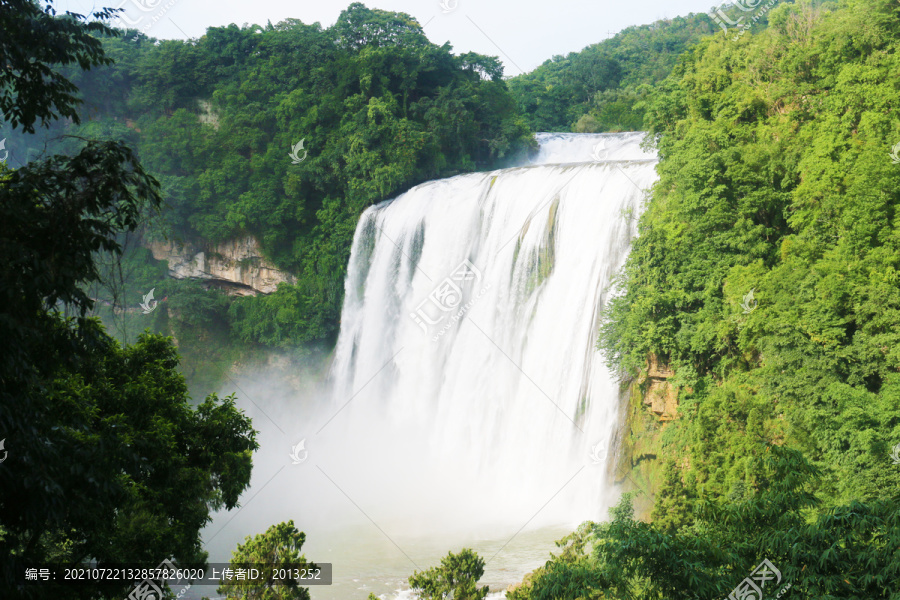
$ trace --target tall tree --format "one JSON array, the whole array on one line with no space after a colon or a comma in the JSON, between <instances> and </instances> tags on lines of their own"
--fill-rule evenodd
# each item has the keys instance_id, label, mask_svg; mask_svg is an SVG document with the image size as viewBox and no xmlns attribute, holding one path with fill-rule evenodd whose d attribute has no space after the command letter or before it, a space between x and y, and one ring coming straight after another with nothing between
<instances>
[{"instance_id":1,"label":"tall tree","mask_svg":"<svg viewBox=\"0 0 900 600\"><path fill-rule=\"evenodd\" d=\"M317 567L307 562L305 558L300 552L305 541L305 534L297 529L292 520L270 526L265 533L246 538L244 543L239 545L232 555L230 566L232 570L256 568L264 572L256 579L226 579L216 591L228 599L245 600L310 600L310 594L302 579L312 579Z\"/></svg>"},{"instance_id":2,"label":"tall tree","mask_svg":"<svg viewBox=\"0 0 900 600\"><path fill-rule=\"evenodd\" d=\"M484 600L489 592L488 586L477 586L478 581L484 573L484 560L476 553L470 549L464 548L457 555L451 552L445 557L441 559L441 564L421 572L415 572L409 579L409 585L422 600Z\"/></svg>"}]
</instances>

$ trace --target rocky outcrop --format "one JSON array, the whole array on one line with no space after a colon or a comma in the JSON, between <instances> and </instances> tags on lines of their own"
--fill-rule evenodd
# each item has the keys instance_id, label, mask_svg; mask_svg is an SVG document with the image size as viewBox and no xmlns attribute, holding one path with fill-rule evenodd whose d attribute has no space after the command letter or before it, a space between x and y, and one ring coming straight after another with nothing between
<instances>
[{"instance_id":1,"label":"rocky outcrop","mask_svg":"<svg viewBox=\"0 0 900 600\"><path fill-rule=\"evenodd\" d=\"M672 450L663 442L666 429L677 425L673 423L678 417L679 388L671 380L676 373L655 355L649 354L645 367L635 379L624 383L620 403L620 423L614 444L617 454L612 480L626 491L642 491L634 500L635 515L643 519L650 519L655 497L666 475L664 470L665 458L672 455ZM685 386L684 393L691 393L691 389Z\"/></svg>"},{"instance_id":2,"label":"rocky outcrop","mask_svg":"<svg viewBox=\"0 0 900 600\"><path fill-rule=\"evenodd\" d=\"M215 113L210 102L203 100L198 100L198 106L199 110L198 119L201 123L210 125L215 129L219 129L219 117L217 113Z\"/></svg>"},{"instance_id":3,"label":"rocky outcrop","mask_svg":"<svg viewBox=\"0 0 900 600\"><path fill-rule=\"evenodd\" d=\"M264 257L257 240L252 235L212 245L196 246L192 244L169 241L150 242L148 246L155 259L167 261L169 275L174 278L181 279L189 278L207 280L209 286L224 289L228 294L241 296L273 293L280 282L295 283L297 279L292 275L280 270Z\"/></svg>"},{"instance_id":4,"label":"rocky outcrop","mask_svg":"<svg viewBox=\"0 0 900 600\"><path fill-rule=\"evenodd\" d=\"M678 403L678 388L667 380L675 374L667 365L661 364L657 356L652 353L649 357L645 381L647 385L643 403L650 406L652 412L658 416L661 421L668 421L674 419L677 413Z\"/></svg>"}]
</instances>

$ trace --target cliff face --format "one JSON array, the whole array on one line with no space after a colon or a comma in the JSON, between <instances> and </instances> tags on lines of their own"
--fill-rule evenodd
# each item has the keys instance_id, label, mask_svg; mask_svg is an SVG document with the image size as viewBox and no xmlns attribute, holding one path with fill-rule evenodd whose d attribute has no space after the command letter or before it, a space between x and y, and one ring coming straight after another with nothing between
<instances>
[{"instance_id":1,"label":"cliff face","mask_svg":"<svg viewBox=\"0 0 900 600\"><path fill-rule=\"evenodd\" d=\"M663 434L667 427L677 426L679 388L670 381L675 372L652 353L648 358L646 366L637 377L623 388L621 401L622 411L620 418L622 422L617 437L617 451L614 464L614 481L626 491L633 490L645 492L634 499L635 514L640 518L649 519L656 493L665 474L662 469L665 457L672 449L667 450L663 441Z\"/></svg>"},{"instance_id":2,"label":"cliff face","mask_svg":"<svg viewBox=\"0 0 900 600\"><path fill-rule=\"evenodd\" d=\"M651 411L662 421L670 421L676 417L678 404L678 389L667 380L675 374L667 365L661 364L656 356L651 354L649 358L645 377L639 378L637 384L647 388L643 398L643 404L650 407Z\"/></svg>"},{"instance_id":3,"label":"cliff face","mask_svg":"<svg viewBox=\"0 0 900 600\"><path fill-rule=\"evenodd\" d=\"M168 261L169 276L179 279L190 278L207 280L210 287L218 287L230 294L242 296L273 293L280 282L295 283L297 279L292 275L278 269L264 257L256 239L252 235L212 245L196 246L191 243L183 243L172 241L150 242L148 246L155 259Z\"/></svg>"}]
</instances>

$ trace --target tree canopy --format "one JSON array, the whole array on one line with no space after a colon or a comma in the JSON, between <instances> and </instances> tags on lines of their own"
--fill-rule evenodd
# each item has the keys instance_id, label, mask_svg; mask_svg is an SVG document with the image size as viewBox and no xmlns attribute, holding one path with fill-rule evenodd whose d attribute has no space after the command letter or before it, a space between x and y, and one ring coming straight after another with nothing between
<instances>
[{"instance_id":1,"label":"tree canopy","mask_svg":"<svg viewBox=\"0 0 900 600\"><path fill-rule=\"evenodd\" d=\"M894 501L878 501L868 504L856 502L832 508L809 523L806 510L819 505L819 499L809 491L820 473L797 452L773 445L762 452L764 457L755 461L751 493L744 498L727 502L709 500L698 508L696 521L690 526L673 532L659 525L635 520L628 494L610 513L610 522L585 524L557 544L563 551L527 577L523 583L507 595L510 600L633 599L725 598L736 590L735 597L776 598L790 591L791 597L900 599L896 584L900 575L900 506Z\"/></svg>"},{"instance_id":2,"label":"tree canopy","mask_svg":"<svg viewBox=\"0 0 900 600\"><path fill-rule=\"evenodd\" d=\"M643 130L647 103L658 95L657 86L673 72L681 55L703 38L720 31L720 27L707 13L691 14L686 16L660 20L650 24L628 27L608 39L564 56L554 56L532 71L509 79L509 85L530 126L536 131L567 131L593 133ZM756 20L746 31L760 31L768 25L768 6L759 2L743 2L741 6L757 8L752 14ZM784 0L774 0L775 5Z\"/></svg>"},{"instance_id":3,"label":"tree canopy","mask_svg":"<svg viewBox=\"0 0 900 600\"><path fill-rule=\"evenodd\" d=\"M309 600L311 594L293 575L307 567L313 567L300 552L307 536L295 527L293 520L271 526L262 534L247 538L232 554L231 569L256 568L265 572L265 579L232 579L224 582L216 591L228 598L262 600ZM270 574L274 571L285 573L285 578Z\"/></svg>"},{"instance_id":4,"label":"tree canopy","mask_svg":"<svg viewBox=\"0 0 900 600\"><path fill-rule=\"evenodd\" d=\"M481 600L487 597L488 591L488 586L477 587L477 582L482 576L484 572L484 560L476 553L470 549L464 548L457 555L451 552L445 557L441 559L441 564L421 572L416 572L408 578L411 589L423 600Z\"/></svg>"}]
</instances>

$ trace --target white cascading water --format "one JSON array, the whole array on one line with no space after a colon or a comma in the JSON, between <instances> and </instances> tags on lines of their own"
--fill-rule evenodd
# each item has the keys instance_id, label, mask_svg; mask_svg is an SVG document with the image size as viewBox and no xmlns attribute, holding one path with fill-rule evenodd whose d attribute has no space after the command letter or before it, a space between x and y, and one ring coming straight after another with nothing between
<instances>
[{"instance_id":1,"label":"white cascading water","mask_svg":"<svg viewBox=\"0 0 900 600\"><path fill-rule=\"evenodd\" d=\"M504 536L525 527L566 524L604 518L609 501L607 456L618 420L618 386L596 348L599 314L612 293L610 280L623 263L634 235L644 193L655 180L655 155L639 148L643 133L617 134L539 134L540 152L531 165L428 182L366 211L358 223L350 259L340 333L331 373L335 392L323 434L330 440L327 476L383 531L396 535L474 532Z\"/></svg>"}]
</instances>

